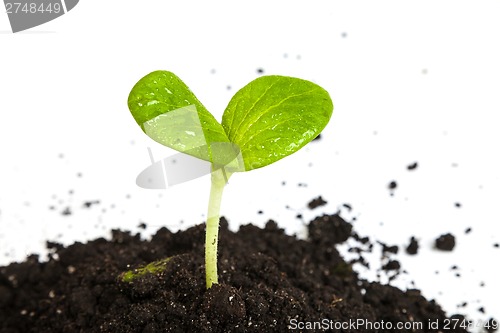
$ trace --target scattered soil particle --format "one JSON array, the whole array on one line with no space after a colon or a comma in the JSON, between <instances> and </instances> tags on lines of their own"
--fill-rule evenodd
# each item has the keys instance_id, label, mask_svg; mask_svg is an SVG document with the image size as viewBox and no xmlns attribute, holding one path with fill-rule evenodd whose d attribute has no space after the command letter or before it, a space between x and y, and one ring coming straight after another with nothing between
<instances>
[{"instance_id":1,"label":"scattered soil particle","mask_svg":"<svg viewBox=\"0 0 500 333\"><path fill-rule=\"evenodd\" d=\"M472 229L473 228L469 227L465 230L465 234L469 234L472 230Z\"/></svg>"},{"instance_id":2,"label":"scattered soil particle","mask_svg":"<svg viewBox=\"0 0 500 333\"><path fill-rule=\"evenodd\" d=\"M314 219L314 220L310 222L309 229L309 239L313 242L319 242L336 243L342 243L350 237L352 233L352 224L348 223L342 218L336 214L334 215L323 215ZM325 234L329 236L325 238Z\"/></svg>"},{"instance_id":3,"label":"scattered soil particle","mask_svg":"<svg viewBox=\"0 0 500 333\"><path fill-rule=\"evenodd\" d=\"M352 235L353 238L357 241L363 244L366 244L370 242L369 236L368 238L367 236L363 237L359 236L358 234L354 232ZM370 245L370 250L373 247L371 243Z\"/></svg>"},{"instance_id":4,"label":"scattered soil particle","mask_svg":"<svg viewBox=\"0 0 500 333\"><path fill-rule=\"evenodd\" d=\"M71 208L69 207L64 208L61 212L61 215L66 216L68 216L72 214Z\"/></svg>"},{"instance_id":5,"label":"scattered soil particle","mask_svg":"<svg viewBox=\"0 0 500 333\"><path fill-rule=\"evenodd\" d=\"M315 137L312 141L320 140L321 138L321 134L317 134L319 135Z\"/></svg>"},{"instance_id":6,"label":"scattered soil particle","mask_svg":"<svg viewBox=\"0 0 500 333\"><path fill-rule=\"evenodd\" d=\"M397 188L397 182L395 181L391 181L388 186L389 189L393 190Z\"/></svg>"},{"instance_id":7,"label":"scattered soil particle","mask_svg":"<svg viewBox=\"0 0 500 333\"><path fill-rule=\"evenodd\" d=\"M111 240L100 238L84 244L78 242L68 247L52 243L52 255L48 262L40 262L38 256L29 256L26 261L0 268L0 333L51 333L55 332L78 333L235 332L288 332L292 320L313 322L326 319L335 322L348 322L363 319L369 322L422 322L424 327L420 332L437 332L425 325L431 320L444 324L446 317L437 302L426 300L416 288L404 291L392 286L360 279L350 263L343 260L335 246L352 236L352 225L337 215L323 215L309 223L309 239L302 240L286 235L274 221L269 221L264 229L251 225L242 225L237 233L230 231L226 219L221 219L219 250L219 284L206 291L204 276L204 249L205 225L200 225L175 233L163 227L149 240L143 240L140 236L117 230L113 230ZM123 282L118 276L123 272L166 257L171 257L163 271L141 275L131 282ZM377 332L369 329L354 328L343 332ZM457 327L446 332L467 332ZM398 330L403 333L413 330Z\"/></svg>"},{"instance_id":8,"label":"scattered soil particle","mask_svg":"<svg viewBox=\"0 0 500 333\"><path fill-rule=\"evenodd\" d=\"M345 203L341 205L346 208L349 212L352 211L352 205L348 204L349 203Z\"/></svg>"},{"instance_id":9,"label":"scattered soil particle","mask_svg":"<svg viewBox=\"0 0 500 333\"><path fill-rule=\"evenodd\" d=\"M451 251L454 249L455 245L455 238L452 234L448 233L442 235L435 240L435 247L440 250L447 251Z\"/></svg>"},{"instance_id":10,"label":"scattered soil particle","mask_svg":"<svg viewBox=\"0 0 500 333\"><path fill-rule=\"evenodd\" d=\"M326 202L321 196L318 196L318 197L314 199L308 203L308 208L310 209L314 209L318 207L323 206L327 204L327 200Z\"/></svg>"},{"instance_id":11,"label":"scattered soil particle","mask_svg":"<svg viewBox=\"0 0 500 333\"><path fill-rule=\"evenodd\" d=\"M396 260L389 260L388 263L382 266L382 269L387 271L394 270L399 270L401 267L400 262Z\"/></svg>"},{"instance_id":12,"label":"scattered soil particle","mask_svg":"<svg viewBox=\"0 0 500 333\"><path fill-rule=\"evenodd\" d=\"M382 246L382 250L383 254L388 253L390 253L397 254L399 249L397 245L390 246L382 242L378 241L378 243Z\"/></svg>"},{"instance_id":13,"label":"scattered soil particle","mask_svg":"<svg viewBox=\"0 0 500 333\"><path fill-rule=\"evenodd\" d=\"M264 69L262 68L257 68L257 71L256 69L257 74L261 75L264 74Z\"/></svg>"},{"instance_id":14,"label":"scattered soil particle","mask_svg":"<svg viewBox=\"0 0 500 333\"><path fill-rule=\"evenodd\" d=\"M418 165L418 163L416 162L413 163L407 166L408 171L409 170L413 170L417 169Z\"/></svg>"},{"instance_id":15,"label":"scattered soil particle","mask_svg":"<svg viewBox=\"0 0 500 333\"><path fill-rule=\"evenodd\" d=\"M410 242L409 244L406 248L406 252L411 255L416 255L418 252L419 244L417 239L413 236L410 238Z\"/></svg>"},{"instance_id":16,"label":"scattered soil particle","mask_svg":"<svg viewBox=\"0 0 500 333\"><path fill-rule=\"evenodd\" d=\"M87 201L83 203L83 207L87 208L91 208L93 205L97 205L101 203L100 202L99 200L90 200L92 201Z\"/></svg>"}]
</instances>

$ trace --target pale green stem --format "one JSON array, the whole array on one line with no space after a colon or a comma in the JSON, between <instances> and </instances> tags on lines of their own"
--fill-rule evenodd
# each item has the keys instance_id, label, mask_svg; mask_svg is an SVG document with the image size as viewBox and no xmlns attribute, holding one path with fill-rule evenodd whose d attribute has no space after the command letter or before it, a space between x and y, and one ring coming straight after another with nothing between
<instances>
[{"instance_id":1,"label":"pale green stem","mask_svg":"<svg viewBox=\"0 0 500 333\"><path fill-rule=\"evenodd\" d=\"M214 170L211 174L211 189L210 193L206 227L205 254L206 284L207 289L212 287L212 284L218 283L217 264L217 257L218 237L220 213L220 208L223 190L226 184L230 174L222 168Z\"/></svg>"}]
</instances>

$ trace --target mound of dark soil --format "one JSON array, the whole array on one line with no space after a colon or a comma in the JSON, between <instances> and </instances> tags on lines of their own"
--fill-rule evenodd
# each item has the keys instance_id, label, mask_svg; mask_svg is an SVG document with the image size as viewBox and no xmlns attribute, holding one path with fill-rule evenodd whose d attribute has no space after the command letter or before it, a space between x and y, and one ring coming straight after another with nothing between
<instances>
[{"instance_id":1,"label":"mound of dark soil","mask_svg":"<svg viewBox=\"0 0 500 333\"><path fill-rule=\"evenodd\" d=\"M140 332L286 332L291 331L384 332L438 332L448 320L439 305L424 298L418 290L402 291L394 287L361 280L339 254L335 245L351 237L351 225L337 215L321 216L310 223L308 241L288 236L271 220L263 230L251 225L242 226L237 233L229 232L225 219L221 220L219 264L220 284L205 291L204 270L204 224L174 234L164 228L158 231L151 241L141 240L140 236L114 230L112 240L98 239L85 244L77 243L66 248L54 243L49 244L53 252L49 261L40 263L37 256L28 257L27 261L0 268L0 333L55 332L110 332L117 333ZM156 274L147 274L128 283L121 282L118 277L122 272L159 259L173 256L165 270ZM446 332L467 332L461 329L447 329Z\"/></svg>"}]
</instances>

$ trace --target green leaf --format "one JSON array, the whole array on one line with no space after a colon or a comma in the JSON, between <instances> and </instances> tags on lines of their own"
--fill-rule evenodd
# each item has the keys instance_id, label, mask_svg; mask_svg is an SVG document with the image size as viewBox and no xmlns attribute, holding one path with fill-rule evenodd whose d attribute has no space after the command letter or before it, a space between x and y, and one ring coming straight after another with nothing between
<instances>
[{"instance_id":1,"label":"green leaf","mask_svg":"<svg viewBox=\"0 0 500 333\"><path fill-rule=\"evenodd\" d=\"M211 148L213 143L228 143L229 141L222 127L213 116L201 103L185 84L173 73L166 71L156 71L147 75L138 81L131 91L128 98L128 106L134 118L144 132L154 140L164 145L174 149L211 162L214 153Z\"/></svg>"},{"instance_id":2,"label":"green leaf","mask_svg":"<svg viewBox=\"0 0 500 333\"><path fill-rule=\"evenodd\" d=\"M237 145L241 151L246 171L265 166L275 162L297 151L317 136L327 124L333 112L333 104L327 91L312 82L296 78L281 76L263 76L251 82L235 94L223 114L222 125L230 141Z\"/></svg>"}]
</instances>

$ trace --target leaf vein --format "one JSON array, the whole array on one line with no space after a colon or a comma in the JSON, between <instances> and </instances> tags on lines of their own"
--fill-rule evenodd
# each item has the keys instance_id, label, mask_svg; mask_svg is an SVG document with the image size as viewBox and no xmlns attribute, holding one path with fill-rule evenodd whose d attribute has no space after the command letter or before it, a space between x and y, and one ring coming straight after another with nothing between
<instances>
[{"instance_id":1,"label":"leaf vein","mask_svg":"<svg viewBox=\"0 0 500 333\"><path fill-rule=\"evenodd\" d=\"M237 140L236 136L241 126L245 121L250 113L251 113L258 102L262 100L265 95L276 85L278 81L277 81L275 82L274 82L257 98L253 104L248 110L238 125L238 129L237 127L234 132L235 133L235 137L233 141L233 142L237 142ZM240 135L238 137L242 135L240 133Z\"/></svg>"},{"instance_id":2,"label":"leaf vein","mask_svg":"<svg viewBox=\"0 0 500 333\"><path fill-rule=\"evenodd\" d=\"M314 91L316 89L311 89L311 90L294 95L289 96L278 103L269 107L266 111L265 111L251 124L246 128L247 131L254 125L265 115L288 100L292 98L297 97L308 94ZM260 134L263 131L258 131L248 138L245 142L241 143L243 147L248 141L252 140L255 136ZM270 126L273 126L278 124L270 124ZM289 118L287 119L292 119L296 117L291 117L293 118ZM266 128L268 127L264 127L264 129ZM282 123L277 123L280 124Z\"/></svg>"},{"instance_id":3,"label":"leaf vein","mask_svg":"<svg viewBox=\"0 0 500 333\"><path fill-rule=\"evenodd\" d=\"M247 146L248 143L252 141L253 138L267 131L272 130L272 127L281 125L287 122L292 121L298 119L302 118L300 117L302 116L298 115L294 117L290 117L280 122L273 124L267 126L263 128L252 136L244 143L240 145L240 149L244 151L244 147ZM262 142L265 142L270 140L266 140Z\"/></svg>"}]
</instances>

